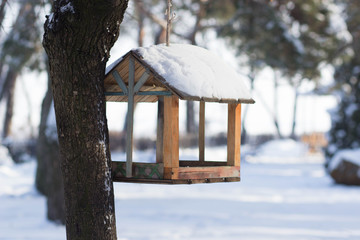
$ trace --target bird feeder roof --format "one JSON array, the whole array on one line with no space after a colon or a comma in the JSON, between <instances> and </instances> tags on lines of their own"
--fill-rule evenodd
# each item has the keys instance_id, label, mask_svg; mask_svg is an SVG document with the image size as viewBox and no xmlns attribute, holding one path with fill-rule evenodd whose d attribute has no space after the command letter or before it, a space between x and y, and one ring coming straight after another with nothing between
<instances>
[{"instance_id":1,"label":"bird feeder roof","mask_svg":"<svg viewBox=\"0 0 360 240\"><path fill-rule=\"evenodd\" d=\"M162 45L155 45L148 47L142 47L133 49L125 55L117 60L106 69L106 74L104 82L107 101L127 101L127 95L108 94L123 91L114 77L114 71L118 72L125 85L128 83L129 73L129 59L134 57L135 85L143 76L145 72L148 76L147 79L140 89L140 92L154 93L135 96L135 101L150 102L155 102L162 93L167 92L176 95L181 99L186 100L194 100L211 102L248 103L255 103L249 92L247 87L236 71L218 57L207 50L203 48L191 45L183 44L171 44L170 46Z\"/></svg>"}]
</instances>

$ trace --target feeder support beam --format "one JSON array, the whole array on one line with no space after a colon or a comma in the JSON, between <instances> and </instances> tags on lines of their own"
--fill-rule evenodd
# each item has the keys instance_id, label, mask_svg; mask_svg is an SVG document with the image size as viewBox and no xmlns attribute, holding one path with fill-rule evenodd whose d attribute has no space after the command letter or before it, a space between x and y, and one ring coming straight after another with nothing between
<instances>
[{"instance_id":1,"label":"feeder support beam","mask_svg":"<svg viewBox=\"0 0 360 240\"><path fill-rule=\"evenodd\" d=\"M164 96L164 108L163 143L163 151L164 175L164 179L175 179L177 178L175 170L179 168L179 98L176 96Z\"/></svg>"},{"instance_id":2,"label":"feeder support beam","mask_svg":"<svg viewBox=\"0 0 360 240\"><path fill-rule=\"evenodd\" d=\"M131 176L132 178L132 162L133 140L133 129L134 107L134 85L135 67L134 60L131 56L129 59L129 69L128 90L128 107L127 120L128 124L127 125L126 146L126 177L130 178Z\"/></svg>"},{"instance_id":3,"label":"feeder support beam","mask_svg":"<svg viewBox=\"0 0 360 240\"><path fill-rule=\"evenodd\" d=\"M127 89L126 85L122 79L119 73L115 70L112 73L112 74L117 83L120 87L126 96L128 93L128 87Z\"/></svg>"},{"instance_id":4,"label":"feeder support beam","mask_svg":"<svg viewBox=\"0 0 360 240\"><path fill-rule=\"evenodd\" d=\"M140 78L136 84L134 88L134 94L137 94L140 89L141 88L148 78L149 77L149 73L146 71L145 71Z\"/></svg>"},{"instance_id":5,"label":"feeder support beam","mask_svg":"<svg viewBox=\"0 0 360 240\"><path fill-rule=\"evenodd\" d=\"M199 120L199 160L200 162L204 162L205 160L205 103L204 101L200 101Z\"/></svg>"},{"instance_id":6,"label":"feeder support beam","mask_svg":"<svg viewBox=\"0 0 360 240\"><path fill-rule=\"evenodd\" d=\"M232 103L228 103L228 123L227 144L227 165L230 166L236 166L240 167L240 156L241 134L241 104Z\"/></svg>"}]
</instances>

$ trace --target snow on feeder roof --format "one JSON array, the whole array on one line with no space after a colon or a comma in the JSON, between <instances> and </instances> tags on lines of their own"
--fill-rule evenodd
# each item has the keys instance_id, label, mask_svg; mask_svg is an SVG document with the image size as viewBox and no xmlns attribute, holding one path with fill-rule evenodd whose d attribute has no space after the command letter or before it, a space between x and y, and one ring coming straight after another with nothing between
<instances>
[{"instance_id":1,"label":"snow on feeder roof","mask_svg":"<svg viewBox=\"0 0 360 240\"><path fill-rule=\"evenodd\" d=\"M223 61L209 51L203 48L191 45L181 44L173 44L169 46L161 45L155 45L148 47L141 47L132 50L109 66L106 70L105 85L107 101L127 101L127 96L120 94L125 91L120 86L113 72L116 69L126 86L129 73L129 57L132 56L135 60L135 83L137 83L145 72L149 75L146 81L140 89L135 89L141 92L152 92L152 97L142 95L134 97L136 102L152 102L157 101L157 93L162 96L166 92L176 95L181 99L186 100L192 100L216 102L225 102L254 103L247 88L237 73Z\"/></svg>"}]
</instances>

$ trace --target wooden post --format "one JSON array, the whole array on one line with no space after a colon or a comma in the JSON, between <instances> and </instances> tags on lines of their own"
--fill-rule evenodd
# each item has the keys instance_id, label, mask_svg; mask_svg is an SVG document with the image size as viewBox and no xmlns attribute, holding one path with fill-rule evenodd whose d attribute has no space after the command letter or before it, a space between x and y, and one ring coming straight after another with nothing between
<instances>
[{"instance_id":1,"label":"wooden post","mask_svg":"<svg viewBox=\"0 0 360 240\"><path fill-rule=\"evenodd\" d=\"M163 163L163 136L164 118L164 97L160 96L159 96L158 101L158 107L157 126L157 131L156 150L156 163Z\"/></svg>"},{"instance_id":2,"label":"wooden post","mask_svg":"<svg viewBox=\"0 0 360 240\"><path fill-rule=\"evenodd\" d=\"M227 165L230 166L240 166L240 156L241 134L241 104L228 103L228 123L227 144Z\"/></svg>"},{"instance_id":3,"label":"wooden post","mask_svg":"<svg viewBox=\"0 0 360 240\"><path fill-rule=\"evenodd\" d=\"M199 160L200 162L204 162L205 160L205 103L204 101L200 101L199 120Z\"/></svg>"},{"instance_id":4,"label":"wooden post","mask_svg":"<svg viewBox=\"0 0 360 240\"><path fill-rule=\"evenodd\" d=\"M164 179L177 179L177 171L179 167L179 100L177 96L164 96L164 115L163 138L163 149L164 171Z\"/></svg>"},{"instance_id":5,"label":"wooden post","mask_svg":"<svg viewBox=\"0 0 360 240\"><path fill-rule=\"evenodd\" d=\"M133 140L133 127L134 105L134 86L135 66L133 57L129 57L129 69L128 90L128 106L127 119L127 123L126 154L126 177L130 178L131 176L132 178L132 162Z\"/></svg>"}]
</instances>

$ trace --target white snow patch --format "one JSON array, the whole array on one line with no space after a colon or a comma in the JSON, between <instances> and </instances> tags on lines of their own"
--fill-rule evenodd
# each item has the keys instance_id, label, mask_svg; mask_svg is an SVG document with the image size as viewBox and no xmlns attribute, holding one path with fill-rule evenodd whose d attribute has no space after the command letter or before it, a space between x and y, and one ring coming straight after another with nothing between
<instances>
[{"instance_id":1,"label":"white snow patch","mask_svg":"<svg viewBox=\"0 0 360 240\"><path fill-rule=\"evenodd\" d=\"M267 142L260 146L256 152L255 156L247 156L246 159L248 162L257 163L271 162L272 163L320 163L324 161L322 156L315 155L311 156L307 156L308 150L307 145L301 142L297 142L291 139L280 139L278 140L274 140Z\"/></svg>"},{"instance_id":2,"label":"white snow patch","mask_svg":"<svg viewBox=\"0 0 360 240\"><path fill-rule=\"evenodd\" d=\"M49 22L52 22L53 21L54 13L51 13L48 18L49 18Z\"/></svg>"},{"instance_id":3,"label":"white snow patch","mask_svg":"<svg viewBox=\"0 0 360 240\"><path fill-rule=\"evenodd\" d=\"M154 240L183 239L192 240L201 239L214 240L223 239L230 240L246 239L274 239L281 240L290 239L294 240L313 239L325 240L334 239L360 239L359 223L360 219L360 192L358 188L334 185L332 180L324 171L323 164L250 164L245 162L241 167L242 181L233 183L182 185L133 184L115 183L115 215L104 214L104 221L116 221L119 240L131 239L136 240L145 239ZM33 185L36 166L36 161L17 165L12 167L0 166L0 227L1 239L14 239L41 240L45 239L60 240L66 239L65 227L52 224L46 220L46 199L35 192ZM212 149L216 153L219 149Z\"/></svg>"},{"instance_id":4,"label":"white snow patch","mask_svg":"<svg viewBox=\"0 0 360 240\"><path fill-rule=\"evenodd\" d=\"M75 13L74 8L71 2L68 3L60 8L60 11L63 13L68 12Z\"/></svg>"},{"instance_id":5,"label":"white snow patch","mask_svg":"<svg viewBox=\"0 0 360 240\"><path fill-rule=\"evenodd\" d=\"M48 17L48 26L51 30L53 28L54 14L55 13L51 13Z\"/></svg>"},{"instance_id":6,"label":"white snow patch","mask_svg":"<svg viewBox=\"0 0 360 240\"><path fill-rule=\"evenodd\" d=\"M330 161L329 166L329 170L332 171L337 168L338 165L344 160L348 161L360 167L360 148L356 149L346 149L338 151L333 157Z\"/></svg>"},{"instance_id":7,"label":"white snow patch","mask_svg":"<svg viewBox=\"0 0 360 240\"><path fill-rule=\"evenodd\" d=\"M105 174L106 178L104 182L104 190L110 195L111 188L110 185L110 169L108 163L108 159L106 159L105 164ZM99 149L106 157L106 145L104 141L102 140L100 141L99 142Z\"/></svg>"},{"instance_id":8,"label":"white snow patch","mask_svg":"<svg viewBox=\"0 0 360 240\"><path fill-rule=\"evenodd\" d=\"M143 60L162 76L172 86L179 90L192 96L213 98L252 99L248 89L236 71L218 57L209 51L203 48L191 45L183 44L172 44L168 47L165 45L155 45L148 47L144 47L133 49L139 53L143 58Z\"/></svg>"},{"instance_id":9,"label":"white snow patch","mask_svg":"<svg viewBox=\"0 0 360 240\"><path fill-rule=\"evenodd\" d=\"M267 142L260 147L258 152L257 155L259 155L271 157L303 157L307 151L307 149L306 145L300 142L297 142L291 139L281 139L279 140L274 140Z\"/></svg>"},{"instance_id":10,"label":"white snow patch","mask_svg":"<svg viewBox=\"0 0 360 240\"><path fill-rule=\"evenodd\" d=\"M54 103L52 103L49 114L48 115L46 124L46 128L45 133L48 138L53 140L57 140L58 138L57 130L56 119L55 112Z\"/></svg>"},{"instance_id":11,"label":"white snow patch","mask_svg":"<svg viewBox=\"0 0 360 240\"><path fill-rule=\"evenodd\" d=\"M112 63L107 67L105 71L105 75L107 75L120 61L124 58L120 57L122 58L119 58Z\"/></svg>"}]
</instances>

